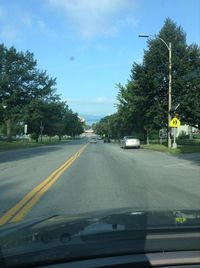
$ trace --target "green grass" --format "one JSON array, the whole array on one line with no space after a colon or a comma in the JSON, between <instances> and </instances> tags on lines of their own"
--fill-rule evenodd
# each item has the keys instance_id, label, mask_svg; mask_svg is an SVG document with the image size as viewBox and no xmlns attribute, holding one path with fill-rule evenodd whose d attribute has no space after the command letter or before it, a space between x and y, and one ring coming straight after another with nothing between
<instances>
[{"instance_id":1,"label":"green grass","mask_svg":"<svg viewBox=\"0 0 200 268\"><path fill-rule=\"evenodd\" d=\"M15 149L27 148L32 147L37 147L42 145L39 143L31 142L27 142L24 144L23 142L19 141L14 141L10 142L4 141L0 141L0 151L10 150Z\"/></svg>"},{"instance_id":2,"label":"green grass","mask_svg":"<svg viewBox=\"0 0 200 268\"><path fill-rule=\"evenodd\" d=\"M178 145L178 148L174 149L169 149L167 146L158 144L152 144L146 145L148 144L144 144L140 146L142 148L150 150L158 151L168 153L175 155L182 153L189 153L200 152L200 145Z\"/></svg>"},{"instance_id":3,"label":"green grass","mask_svg":"<svg viewBox=\"0 0 200 268\"><path fill-rule=\"evenodd\" d=\"M162 146L159 144L159 140L150 140L150 144L148 145L141 142L141 148L151 150L158 151L175 155L182 153L189 153L200 152L200 140L198 139L188 140L190 139L184 140L177 140L178 148L174 149L169 149L167 146L167 140L165 139ZM115 140L114 143L119 143L119 141Z\"/></svg>"},{"instance_id":4,"label":"green grass","mask_svg":"<svg viewBox=\"0 0 200 268\"><path fill-rule=\"evenodd\" d=\"M191 140L187 139L183 140L182 139L178 139L177 142L178 145L192 145L197 146L195 145L200 145L200 139L195 139Z\"/></svg>"}]
</instances>

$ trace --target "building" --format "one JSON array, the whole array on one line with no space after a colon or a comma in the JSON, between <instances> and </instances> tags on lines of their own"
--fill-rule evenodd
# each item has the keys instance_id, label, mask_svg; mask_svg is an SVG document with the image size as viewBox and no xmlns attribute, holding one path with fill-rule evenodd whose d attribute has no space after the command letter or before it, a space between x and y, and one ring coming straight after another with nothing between
<instances>
[{"instance_id":1,"label":"building","mask_svg":"<svg viewBox=\"0 0 200 268\"><path fill-rule=\"evenodd\" d=\"M184 124L186 125L182 125L178 128L177 129L177 137L182 134L184 133L186 135L190 135L192 133L196 133L198 132L198 128L192 127L188 125Z\"/></svg>"}]
</instances>

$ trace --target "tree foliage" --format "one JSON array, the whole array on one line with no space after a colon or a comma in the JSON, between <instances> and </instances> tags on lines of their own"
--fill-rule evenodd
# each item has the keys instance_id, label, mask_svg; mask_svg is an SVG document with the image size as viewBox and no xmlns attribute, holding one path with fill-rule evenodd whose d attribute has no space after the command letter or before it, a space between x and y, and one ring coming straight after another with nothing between
<instances>
[{"instance_id":1,"label":"tree foliage","mask_svg":"<svg viewBox=\"0 0 200 268\"><path fill-rule=\"evenodd\" d=\"M182 123L198 127L200 126L200 47L195 44L187 45L186 38L186 34L180 26L177 26L175 22L168 18L165 22L158 35L153 38L147 40L148 44L147 50L144 53L143 63L139 64L134 62L132 66L130 77L126 85L117 84L119 92L118 95L118 108L117 112L114 116L115 118L114 125L118 122L117 132L122 136L125 134L133 134L138 132L143 133L162 128L167 126L168 122L168 95L169 73L169 51L166 45L159 39L162 38L168 46L170 41L172 45L172 108L175 108L179 103L179 109L176 111ZM98 126L99 129L105 120L101 120ZM174 115L173 109L170 114Z\"/></svg>"},{"instance_id":2,"label":"tree foliage","mask_svg":"<svg viewBox=\"0 0 200 268\"><path fill-rule=\"evenodd\" d=\"M56 79L50 78L46 71L39 70L37 66L37 62L34 58L34 55L28 51L24 52L18 52L14 47L8 48L3 45L0 45L0 123L6 125L8 139L10 139L12 134L16 134L19 125L28 124L28 132L34 134L37 141L41 131L42 126L43 133L50 136L57 135L60 137L66 134L73 133L73 135L80 134L83 130L82 125L77 114L73 113L68 107L66 103L61 101L60 97L56 93Z\"/></svg>"}]
</instances>

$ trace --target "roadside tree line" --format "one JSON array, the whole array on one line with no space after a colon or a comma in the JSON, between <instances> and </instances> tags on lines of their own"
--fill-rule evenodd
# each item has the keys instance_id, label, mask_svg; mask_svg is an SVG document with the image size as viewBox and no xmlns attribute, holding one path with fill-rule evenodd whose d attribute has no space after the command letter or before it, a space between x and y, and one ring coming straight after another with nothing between
<instances>
[{"instance_id":1,"label":"roadside tree line","mask_svg":"<svg viewBox=\"0 0 200 268\"><path fill-rule=\"evenodd\" d=\"M47 72L39 69L33 54L28 51L24 52L18 51L13 47L9 48L2 44L0 47L0 121L1 131L7 135L7 139L10 140L13 135L23 133L24 125L28 124L28 133L32 135L30 136L37 141L41 132L45 135L51 136L58 135L60 139L64 135L68 135L72 136L77 135L83 132L83 126L77 114L72 111L68 106L66 102L63 102L58 94L56 94L56 79L50 77Z\"/></svg>"},{"instance_id":2,"label":"roadside tree line","mask_svg":"<svg viewBox=\"0 0 200 268\"><path fill-rule=\"evenodd\" d=\"M167 127L168 119L168 51L164 45L159 39L155 37L147 40L148 47L144 52L143 62L141 64L134 62L132 66L130 77L126 85L118 84L117 87L119 91L117 98L118 102L117 107L117 112L110 116L104 118L94 126L95 130L98 134L109 134L116 138L137 133L140 137ZM172 42L172 105L171 116L177 115L180 119L182 124L186 124L195 127L200 127L200 47L196 44L192 44L188 45L186 41L186 34L181 27L176 25L171 19L167 18L157 37L164 39L167 43ZM176 111L174 107L178 107Z\"/></svg>"}]
</instances>

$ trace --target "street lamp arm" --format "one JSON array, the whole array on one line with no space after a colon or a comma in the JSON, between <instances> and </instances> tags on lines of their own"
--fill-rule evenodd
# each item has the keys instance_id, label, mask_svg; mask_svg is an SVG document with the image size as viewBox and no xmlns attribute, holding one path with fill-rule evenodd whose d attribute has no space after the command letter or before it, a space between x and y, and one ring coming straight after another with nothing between
<instances>
[{"instance_id":1,"label":"street lamp arm","mask_svg":"<svg viewBox=\"0 0 200 268\"><path fill-rule=\"evenodd\" d=\"M155 35L145 34L140 34L137 36L145 38L150 38L151 37L156 39L156 38L163 42L167 48L169 50L170 50L170 46L167 44L165 40L160 37L159 37Z\"/></svg>"},{"instance_id":2,"label":"street lamp arm","mask_svg":"<svg viewBox=\"0 0 200 268\"><path fill-rule=\"evenodd\" d=\"M167 48L169 51L170 49L169 45L166 43L166 41L159 37L155 37L157 38L163 42Z\"/></svg>"}]
</instances>

